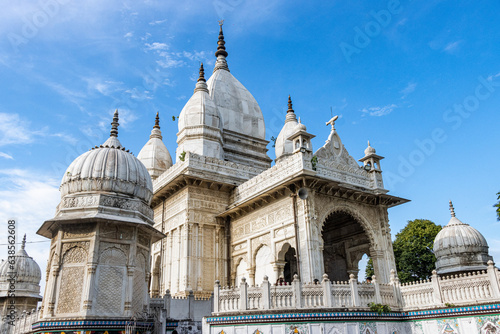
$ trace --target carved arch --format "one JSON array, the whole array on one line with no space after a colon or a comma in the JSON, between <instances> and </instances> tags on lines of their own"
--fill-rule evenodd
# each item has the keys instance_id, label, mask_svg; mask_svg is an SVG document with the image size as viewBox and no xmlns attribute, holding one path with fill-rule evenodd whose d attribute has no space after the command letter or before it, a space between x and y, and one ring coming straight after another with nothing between
<instances>
[{"instance_id":1,"label":"carved arch","mask_svg":"<svg viewBox=\"0 0 500 334\"><path fill-rule=\"evenodd\" d=\"M109 247L102 251L102 252L99 259L99 264L111 265L116 266L125 266L127 263L127 257L125 253L120 249L117 247Z\"/></svg>"},{"instance_id":2,"label":"carved arch","mask_svg":"<svg viewBox=\"0 0 500 334\"><path fill-rule=\"evenodd\" d=\"M322 212L319 218L320 226L319 224L320 232L323 228L325 223L329 217L335 214L340 212L345 213L350 215L361 225L369 240L372 247L376 245L375 241L375 237L373 229L368 219L352 206L345 203L335 203L335 206L331 210Z\"/></svg>"},{"instance_id":3,"label":"carved arch","mask_svg":"<svg viewBox=\"0 0 500 334\"><path fill-rule=\"evenodd\" d=\"M87 251L83 248L78 246L74 246L70 248L63 254L62 260L62 264L70 264L85 263L87 258Z\"/></svg>"},{"instance_id":4,"label":"carved arch","mask_svg":"<svg viewBox=\"0 0 500 334\"><path fill-rule=\"evenodd\" d=\"M294 248L290 243L286 242L282 245L282 246L280 251L277 254L277 260L280 261L284 261L285 259L285 255L288 251L290 248Z\"/></svg>"}]
</instances>

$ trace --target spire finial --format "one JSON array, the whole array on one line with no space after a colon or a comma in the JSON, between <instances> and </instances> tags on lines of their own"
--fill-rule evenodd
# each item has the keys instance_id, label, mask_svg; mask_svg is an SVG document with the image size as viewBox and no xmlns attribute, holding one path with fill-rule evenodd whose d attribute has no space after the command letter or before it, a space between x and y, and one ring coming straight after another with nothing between
<instances>
[{"instance_id":1,"label":"spire finial","mask_svg":"<svg viewBox=\"0 0 500 334\"><path fill-rule=\"evenodd\" d=\"M157 112L156 115L155 119L155 123L154 128L160 129L159 122L160 122L159 117L159 112Z\"/></svg>"},{"instance_id":2,"label":"spire finial","mask_svg":"<svg viewBox=\"0 0 500 334\"><path fill-rule=\"evenodd\" d=\"M25 233L22 241L21 249L25 250L23 249L25 249L26 239L26 235Z\"/></svg>"},{"instance_id":3,"label":"spire finial","mask_svg":"<svg viewBox=\"0 0 500 334\"><path fill-rule=\"evenodd\" d=\"M225 42L222 27L224 20L220 20L219 23L220 28L219 35L217 51L216 50L215 56L217 57L220 55L227 57L228 55L227 51L226 53Z\"/></svg>"},{"instance_id":4,"label":"spire finial","mask_svg":"<svg viewBox=\"0 0 500 334\"><path fill-rule=\"evenodd\" d=\"M118 119L119 121L118 114L118 109L116 109L113 116L113 120L111 124L110 138L111 137L118 137L118 125L119 127Z\"/></svg>"},{"instance_id":5,"label":"spire finial","mask_svg":"<svg viewBox=\"0 0 500 334\"><path fill-rule=\"evenodd\" d=\"M338 115L337 115L333 117L327 122L326 121L326 125L331 125L332 129L333 132L335 129L334 125L336 120L338 119Z\"/></svg>"},{"instance_id":6,"label":"spire finial","mask_svg":"<svg viewBox=\"0 0 500 334\"><path fill-rule=\"evenodd\" d=\"M199 73L199 77L197 81L198 82L202 81L205 82L206 82L205 78L204 77L204 69L202 61L200 66Z\"/></svg>"},{"instance_id":7,"label":"spire finial","mask_svg":"<svg viewBox=\"0 0 500 334\"><path fill-rule=\"evenodd\" d=\"M291 97L289 94L288 101L288 108L287 112L292 112L292 113L294 112L292 102Z\"/></svg>"},{"instance_id":8,"label":"spire finial","mask_svg":"<svg viewBox=\"0 0 500 334\"><path fill-rule=\"evenodd\" d=\"M451 217L455 217L455 214L453 205L451 199L449 202L449 208L451 213Z\"/></svg>"},{"instance_id":9,"label":"spire finial","mask_svg":"<svg viewBox=\"0 0 500 334\"><path fill-rule=\"evenodd\" d=\"M370 141L368 139L368 147L372 146L370 145Z\"/></svg>"}]
</instances>

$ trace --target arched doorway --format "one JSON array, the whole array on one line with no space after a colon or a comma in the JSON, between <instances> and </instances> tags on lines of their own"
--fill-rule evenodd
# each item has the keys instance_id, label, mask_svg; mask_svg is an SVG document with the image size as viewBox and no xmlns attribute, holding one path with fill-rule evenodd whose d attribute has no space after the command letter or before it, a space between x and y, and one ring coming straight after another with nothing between
<instances>
[{"instance_id":1,"label":"arched doorway","mask_svg":"<svg viewBox=\"0 0 500 334\"><path fill-rule=\"evenodd\" d=\"M285 243L278 254L278 261L276 262L278 273L277 280L281 276L283 276L285 282L292 282L294 274L298 273L298 267L297 262L296 249L289 244L290 243Z\"/></svg>"},{"instance_id":2,"label":"arched doorway","mask_svg":"<svg viewBox=\"0 0 500 334\"><path fill-rule=\"evenodd\" d=\"M271 262L273 262L273 258L270 247L263 245L258 250L255 256L255 285L261 285L264 279L264 276L268 276L268 278L272 279L271 275L273 274L273 267Z\"/></svg>"},{"instance_id":3,"label":"arched doorway","mask_svg":"<svg viewBox=\"0 0 500 334\"><path fill-rule=\"evenodd\" d=\"M358 264L362 254L368 253L370 246L369 238L358 220L349 213L341 211L337 211L328 216L323 225L322 231L324 271L332 281L344 281L348 280L351 273L357 276L359 271Z\"/></svg>"},{"instance_id":4,"label":"arched doorway","mask_svg":"<svg viewBox=\"0 0 500 334\"><path fill-rule=\"evenodd\" d=\"M293 280L293 275L297 273L297 263L296 252L294 248L292 247L291 246L285 254L284 258L285 262L283 274L285 282L292 282Z\"/></svg>"}]
</instances>

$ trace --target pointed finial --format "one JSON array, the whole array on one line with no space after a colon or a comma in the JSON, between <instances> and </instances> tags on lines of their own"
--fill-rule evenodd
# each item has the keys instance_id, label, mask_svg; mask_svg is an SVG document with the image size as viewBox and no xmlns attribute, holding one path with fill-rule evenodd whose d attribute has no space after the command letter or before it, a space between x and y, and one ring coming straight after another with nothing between
<instances>
[{"instance_id":1,"label":"pointed finial","mask_svg":"<svg viewBox=\"0 0 500 334\"><path fill-rule=\"evenodd\" d=\"M154 128L160 129L159 122L160 122L159 117L159 112L157 112L156 115L155 119L155 123Z\"/></svg>"},{"instance_id":2,"label":"pointed finial","mask_svg":"<svg viewBox=\"0 0 500 334\"><path fill-rule=\"evenodd\" d=\"M338 119L338 115L337 115L333 117L327 122L326 121L326 125L331 125L332 129L333 132L335 129L334 125L336 120Z\"/></svg>"},{"instance_id":3,"label":"pointed finial","mask_svg":"<svg viewBox=\"0 0 500 334\"><path fill-rule=\"evenodd\" d=\"M292 102L291 97L289 94L288 101L288 108L287 112L294 112Z\"/></svg>"},{"instance_id":4,"label":"pointed finial","mask_svg":"<svg viewBox=\"0 0 500 334\"><path fill-rule=\"evenodd\" d=\"M298 123L301 124L301 118L299 116L298 121Z\"/></svg>"},{"instance_id":5,"label":"pointed finial","mask_svg":"<svg viewBox=\"0 0 500 334\"><path fill-rule=\"evenodd\" d=\"M368 139L368 147L370 147L370 141Z\"/></svg>"},{"instance_id":6,"label":"pointed finial","mask_svg":"<svg viewBox=\"0 0 500 334\"><path fill-rule=\"evenodd\" d=\"M119 127L118 119L119 121L118 114L118 109L116 109L113 116L113 120L111 124L112 125L110 133L110 137L118 137L118 125Z\"/></svg>"},{"instance_id":7,"label":"pointed finial","mask_svg":"<svg viewBox=\"0 0 500 334\"><path fill-rule=\"evenodd\" d=\"M449 202L449 208L451 213L451 217L455 217L455 214L453 205L451 199Z\"/></svg>"},{"instance_id":8,"label":"pointed finial","mask_svg":"<svg viewBox=\"0 0 500 334\"><path fill-rule=\"evenodd\" d=\"M23 249L25 249L26 239L26 235L25 233L22 241L21 249L25 250Z\"/></svg>"},{"instance_id":9,"label":"pointed finial","mask_svg":"<svg viewBox=\"0 0 500 334\"><path fill-rule=\"evenodd\" d=\"M222 28L223 22L223 20L220 20L219 23L220 28L219 35L217 51L216 50L215 56L217 57L220 55L227 57L228 55L227 51L226 53L225 42Z\"/></svg>"},{"instance_id":10,"label":"pointed finial","mask_svg":"<svg viewBox=\"0 0 500 334\"><path fill-rule=\"evenodd\" d=\"M206 82L205 78L204 77L204 70L203 63L201 63L199 73L199 77L197 81L199 82L201 81Z\"/></svg>"}]
</instances>

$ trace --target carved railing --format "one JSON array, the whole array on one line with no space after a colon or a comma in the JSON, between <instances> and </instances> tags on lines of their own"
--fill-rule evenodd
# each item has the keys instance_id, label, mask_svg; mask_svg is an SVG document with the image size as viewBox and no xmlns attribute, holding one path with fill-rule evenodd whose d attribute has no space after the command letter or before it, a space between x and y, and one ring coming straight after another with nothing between
<instances>
[{"instance_id":1,"label":"carved railing","mask_svg":"<svg viewBox=\"0 0 500 334\"><path fill-rule=\"evenodd\" d=\"M353 274L347 282L331 282L325 274L321 283L302 283L296 275L293 281L286 285L271 285L266 276L261 286L249 287L244 277L238 288L224 288L216 281L214 292L214 305L213 314L220 314L256 310L279 310L333 308L352 309L369 309L369 303L388 305L393 311L409 311L457 306L474 305L500 302L500 275L498 269L494 267L494 263L490 260L487 271L474 272L446 277L439 277L435 271L430 280L401 284L393 269L391 273L390 282L386 284L378 283L374 275L372 283L359 283Z\"/></svg>"},{"instance_id":2,"label":"carved railing","mask_svg":"<svg viewBox=\"0 0 500 334\"><path fill-rule=\"evenodd\" d=\"M380 285L374 275L372 283L359 283L353 274L347 282L331 282L325 274L321 283L302 283L296 274L292 283L281 285L271 285L266 276L260 286L249 287L244 277L238 287L228 288L222 288L217 280L214 291L214 314L220 314L238 312L249 310L268 310L338 308L354 308L368 310L370 302L382 303L381 292L382 290L386 302L397 309L398 303L394 295L394 287L390 285Z\"/></svg>"},{"instance_id":3,"label":"carved railing","mask_svg":"<svg viewBox=\"0 0 500 334\"><path fill-rule=\"evenodd\" d=\"M32 332L32 324L38 321L40 313L40 309L36 310L34 309L30 312L24 311L15 318L12 323L9 318L5 318L0 321L0 333L5 334L26 334Z\"/></svg>"},{"instance_id":4,"label":"carved railing","mask_svg":"<svg viewBox=\"0 0 500 334\"><path fill-rule=\"evenodd\" d=\"M403 310L414 310L431 308L472 305L491 303L500 301L500 278L498 269L494 267L494 263L489 260L487 270L439 277L435 270L430 280L402 284L399 288L401 293Z\"/></svg>"}]
</instances>

